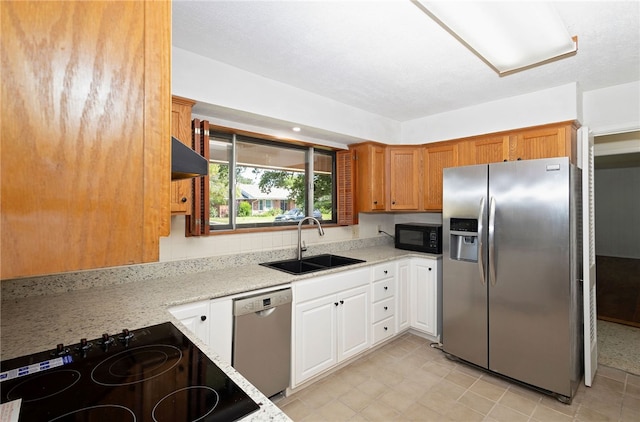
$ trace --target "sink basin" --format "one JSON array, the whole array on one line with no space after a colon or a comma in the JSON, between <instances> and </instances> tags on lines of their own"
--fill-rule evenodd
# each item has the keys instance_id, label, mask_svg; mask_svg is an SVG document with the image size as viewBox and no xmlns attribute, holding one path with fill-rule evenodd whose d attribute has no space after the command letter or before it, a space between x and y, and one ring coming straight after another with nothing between
<instances>
[{"instance_id":1,"label":"sink basin","mask_svg":"<svg viewBox=\"0 0 640 422\"><path fill-rule=\"evenodd\" d=\"M292 274L304 274L333 268L361 263L366 261L362 260L329 254L323 254L302 258L301 260L293 259L263 263L260 264L260 265L275 269Z\"/></svg>"}]
</instances>

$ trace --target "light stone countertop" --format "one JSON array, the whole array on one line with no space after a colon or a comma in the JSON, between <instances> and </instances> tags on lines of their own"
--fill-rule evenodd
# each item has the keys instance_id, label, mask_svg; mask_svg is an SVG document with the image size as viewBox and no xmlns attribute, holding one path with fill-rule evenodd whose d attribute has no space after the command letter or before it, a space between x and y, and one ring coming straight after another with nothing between
<instances>
[{"instance_id":1,"label":"light stone countertop","mask_svg":"<svg viewBox=\"0 0 640 422\"><path fill-rule=\"evenodd\" d=\"M229 363L222 360L182 325L167 309L171 306L288 284L301 280L378 263L406 256L430 256L396 249L391 246L377 246L368 248L343 251L340 255L366 260L366 263L297 276L254 264L215 270L78 290L68 292L3 300L1 304L1 359L5 360L54 348L57 343L76 344L81 338L96 339L106 332L113 334L119 333L125 328L132 330L169 321L173 323L195 343L225 372L257 402L261 404L261 410L251 415L250 420L290 420L278 408L232 368Z\"/></svg>"}]
</instances>

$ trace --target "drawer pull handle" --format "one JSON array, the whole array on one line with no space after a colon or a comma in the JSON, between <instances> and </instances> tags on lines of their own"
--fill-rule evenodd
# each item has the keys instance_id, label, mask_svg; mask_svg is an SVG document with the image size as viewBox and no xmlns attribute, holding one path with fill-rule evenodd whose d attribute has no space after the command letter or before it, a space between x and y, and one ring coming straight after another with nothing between
<instances>
[{"instance_id":1,"label":"drawer pull handle","mask_svg":"<svg viewBox=\"0 0 640 422\"><path fill-rule=\"evenodd\" d=\"M386 274L388 273L388 270L385 270L383 271L385 275Z\"/></svg>"},{"instance_id":2,"label":"drawer pull handle","mask_svg":"<svg viewBox=\"0 0 640 422\"><path fill-rule=\"evenodd\" d=\"M334 304L336 307L340 304L338 302L334 302Z\"/></svg>"},{"instance_id":3,"label":"drawer pull handle","mask_svg":"<svg viewBox=\"0 0 640 422\"><path fill-rule=\"evenodd\" d=\"M203 315L200 317L201 321L205 321L207 318L207 316L205 315Z\"/></svg>"},{"instance_id":4,"label":"drawer pull handle","mask_svg":"<svg viewBox=\"0 0 640 422\"><path fill-rule=\"evenodd\" d=\"M384 289L385 291L388 290L388 286L384 286Z\"/></svg>"},{"instance_id":5,"label":"drawer pull handle","mask_svg":"<svg viewBox=\"0 0 640 422\"><path fill-rule=\"evenodd\" d=\"M384 306L384 309L385 311L389 309L388 308L387 306Z\"/></svg>"},{"instance_id":6,"label":"drawer pull handle","mask_svg":"<svg viewBox=\"0 0 640 422\"><path fill-rule=\"evenodd\" d=\"M344 300L340 300L340 304L344 304Z\"/></svg>"},{"instance_id":7,"label":"drawer pull handle","mask_svg":"<svg viewBox=\"0 0 640 422\"><path fill-rule=\"evenodd\" d=\"M388 329L388 327L385 326L384 329L386 332Z\"/></svg>"}]
</instances>

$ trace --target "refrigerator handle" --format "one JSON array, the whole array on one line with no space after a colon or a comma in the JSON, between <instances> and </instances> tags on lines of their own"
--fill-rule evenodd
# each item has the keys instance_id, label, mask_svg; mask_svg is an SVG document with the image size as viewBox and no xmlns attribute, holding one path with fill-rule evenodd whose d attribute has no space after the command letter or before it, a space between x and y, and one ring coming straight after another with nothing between
<instances>
[{"instance_id":1,"label":"refrigerator handle","mask_svg":"<svg viewBox=\"0 0 640 422\"><path fill-rule=\"evenodd\" d=\"M488 234L489 258L489 273L491 285L495 287L496 281L496 273L495 250L495 212L496 202L494 197L491 197L490 201L489 210Z\"/></svg>"},{"instance_id":2,"label":"refrigerator handle","mask_svg":"<svg viewBox=\"0 0 640 422\"><path fill-rule=\"evenodd\" d=\"M486 280L484 264L483 247L483 234L484 228L483 221L484 223L485 201L485 197L483 196L480 201L478 216L477 236L478 242L478 264L480 275L481 284L486 286Z\"/></svg>"}]
</instances>

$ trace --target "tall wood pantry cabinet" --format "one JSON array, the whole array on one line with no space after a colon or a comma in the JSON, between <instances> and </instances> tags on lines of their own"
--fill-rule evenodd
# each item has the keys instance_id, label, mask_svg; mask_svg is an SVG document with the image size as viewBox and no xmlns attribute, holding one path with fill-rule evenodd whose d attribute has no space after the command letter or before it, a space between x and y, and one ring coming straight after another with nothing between
<instances>
[{"instance_id":1,"label":"tall wood pantry cabinet","mask_svg":"<svg viewBox=\"0 0 640 422\"><path fill-rule=\"evenodd\" d=\"M154 261L159 258L159 237L169 233L170 147L170 60L171 2L53 1L4 2L0 4L1 25L0 52L2 56L1 125L2 196L1 209L1 279L5 279Z\"/></svg>"}]
</instances>

